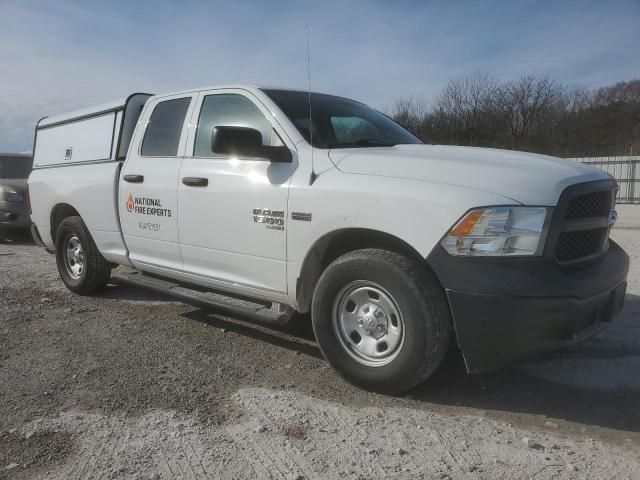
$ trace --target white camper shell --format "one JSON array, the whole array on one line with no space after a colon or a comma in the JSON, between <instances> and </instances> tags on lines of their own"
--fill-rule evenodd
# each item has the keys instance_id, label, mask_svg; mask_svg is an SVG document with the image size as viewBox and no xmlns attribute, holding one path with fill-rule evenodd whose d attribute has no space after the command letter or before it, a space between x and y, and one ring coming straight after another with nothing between
<instances>
[{"instance_id":1,"label":"white camper shell","mask_svg":"<svg viewBox=\"0 0 640 480\"><path fill-rule=\"evenodd\" d=\"M124 159L135 127L143 106L151 94L135 93L124 99L56 116L43 118L37 123L34 150L34 168L83 163L113 161Z\"/></svg>"},{"instance_id":2,"label":"white camper shell","mask_svg":"<svg viewBox=\"0 0 640 480\"><path fill-rule=\"evenodd\" d=\"M31 199L39 206L30 216L39 225L48 249L53 248L52 228L66 215L74 209L82 209L86 224L92 229L94 239L100 247L104 257L113 263L126 262L126 249L120 230L120 224L116 207L116 192L113 186L117 185L122 162L126 157L130 142L142 110L150 94L135 93L124 99L51 117L41 118L36 127L34 146L34 171L30 184ZM53 196L48 193L53 185L58 194Z\"/></svg>"}]
</instances>

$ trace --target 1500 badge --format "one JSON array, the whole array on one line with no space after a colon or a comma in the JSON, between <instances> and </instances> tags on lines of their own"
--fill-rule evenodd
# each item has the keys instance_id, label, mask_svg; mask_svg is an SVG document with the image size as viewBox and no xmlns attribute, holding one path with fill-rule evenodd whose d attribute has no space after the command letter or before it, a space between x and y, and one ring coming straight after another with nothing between
<instances>
[{"instance_id":1,"label":"1500 badge","mask_svg":"<svg viewBox=\"0 0 640 480\"><path fill-rule=\"evenodd\" d=\"M273 210L269 209L253 208L253 219L254 223L258 223L265 224L268 229L279 230L284 230L284 210Z\"/></svg>"}]
</instances>

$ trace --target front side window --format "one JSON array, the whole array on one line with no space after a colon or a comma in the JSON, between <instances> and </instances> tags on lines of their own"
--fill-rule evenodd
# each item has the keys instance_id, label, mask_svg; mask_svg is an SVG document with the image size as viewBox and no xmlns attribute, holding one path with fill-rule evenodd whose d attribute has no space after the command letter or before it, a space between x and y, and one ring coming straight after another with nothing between
<instances>
[{"instance_id":1,"label":"front side window","mask_svg":"<svg viewBox=\"0 0 640 480\"><path fill-rule=\"evenodd\" d=\"M349 148L382 147L403 144L419 144L423 142L387 116L361 103L337 96L297 91L267 89L263 90L287 116L305 139L315 147L322 148Z\"/></svg>"},{"instance_id":2,"label":"front side window","mask_svg":"<svg viewBox=\"0 0 640 480\"><path fill-rule=\"evenodd\" d=\"M218 126L236 126L252 128L261 133L263 145L271 145L272 139L272 126L260 110L247 98L238 94L214 94L205 97L201 108L195 140L194 157L210 157L215 155L212 150L212 137L213 129Z\"/></svg>"},{"instance_id":3,"label":"front side window","mask_svg":"<svg viewBox=\"0 0 640 480\"><path fill-rule=\"evenodd\" d=\"M179 143L186 115L191 99L190 97L162 101L157 104L154 109L149 120L143 141L141 151L141 156L154 156L165 157L177 156Z\"/></svg>"}]
</instances>

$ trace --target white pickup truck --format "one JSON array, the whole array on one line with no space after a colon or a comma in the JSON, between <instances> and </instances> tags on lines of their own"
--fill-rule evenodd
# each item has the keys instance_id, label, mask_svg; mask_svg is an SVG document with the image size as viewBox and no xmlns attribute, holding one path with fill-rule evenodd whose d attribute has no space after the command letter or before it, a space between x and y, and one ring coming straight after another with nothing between
<instances>
[{"instance_id":1,"label":"white pickup truck","mask_svg":"<svg viewBox=\"0 0 640 480\"><path fill-rule=\"evenodd\" d=\"M229 86L158 95L134 94L122 101L40 120L36 128L33 170L29 182L34 238L55 256L62 280L73 293L90 294L107 285L114 265L134 267L118 280L157 289L193 303L278 324L289 320L294 312L310 312L316 339L325 357L340 374L357 385L383 392L403 392L426 380L437 368L455 339L470 373L494 369L539 352L570 345L601 330L623 306L629 258L608 236L615 217L616 183L610 176L594 168L552 157L494 149L426 145L388 117L356 101L330 95L246 86Z\"/></svg>"}]
</instances>

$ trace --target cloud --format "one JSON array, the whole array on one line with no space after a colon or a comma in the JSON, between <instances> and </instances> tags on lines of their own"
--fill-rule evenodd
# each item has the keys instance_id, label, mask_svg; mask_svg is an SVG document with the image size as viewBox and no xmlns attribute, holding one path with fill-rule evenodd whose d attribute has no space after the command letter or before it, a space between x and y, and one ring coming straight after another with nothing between
<instances>
[{"instance_id":1,"label":"cloud","mask_svg":"<svg viewBox=\"0 0 640 480\"><path fill-rule=\"evenodd\" d=\"M217 84L241 83L306 88L305 24L310 24L312 89L352 97L380 108L400 97L434 97L448 79L480 70L508 79L527 72L548 75L565 83L597 86L638 76L640 61L638 55L640 6L633 2L506 2L488 7L485 2L364 1L260 1L209 2L51 0L45 3L33 0L0 0L0 151L31 149L34 122L39 118L123 97L135 91L161 92Z\"/></svg>"}]
</instances>

